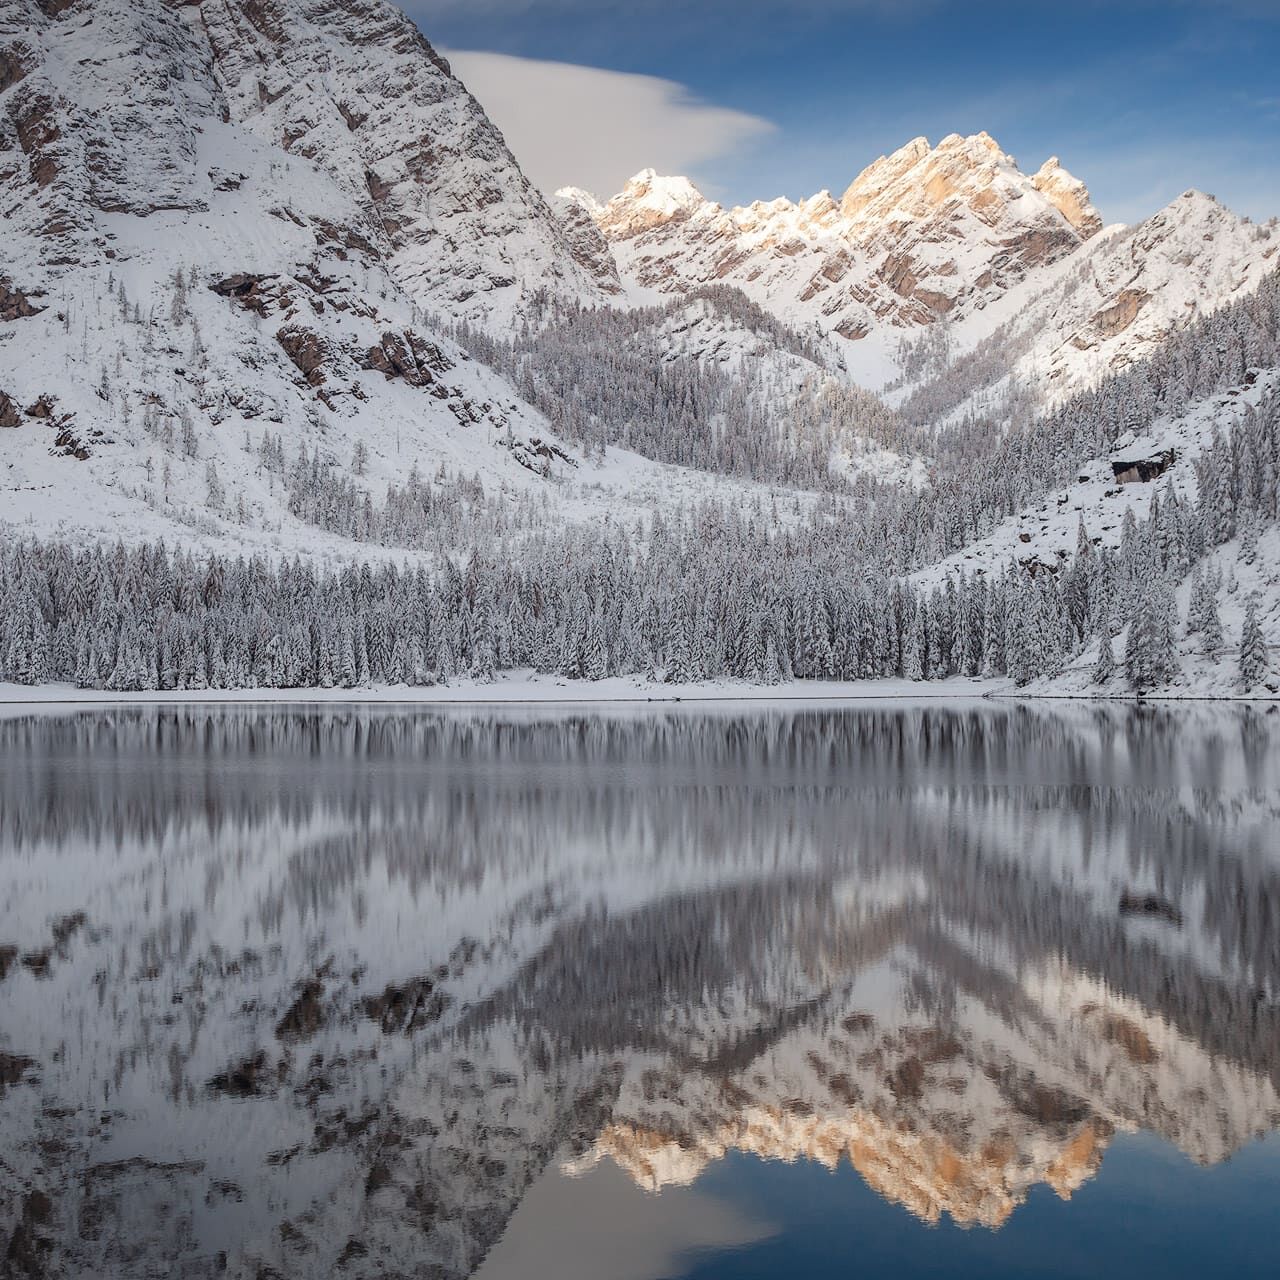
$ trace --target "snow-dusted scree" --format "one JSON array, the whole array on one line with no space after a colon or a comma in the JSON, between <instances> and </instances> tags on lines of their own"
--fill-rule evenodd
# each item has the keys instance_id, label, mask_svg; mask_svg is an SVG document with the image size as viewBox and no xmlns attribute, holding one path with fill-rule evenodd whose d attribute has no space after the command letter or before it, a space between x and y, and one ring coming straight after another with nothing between
<instances>
[{"instance_id":1,"label":"snow-dusted scree","mask_svg":"<svg viewBox=\"0 0 1280 1280\"><path fill-rule=\"evenodd\" d=\"M1278 967L1271 924L1279 899L1276 718L1255 709L1133 710L977 705L954 709L594 714L182 708L8 715L0 723L0 1159L0 1241L17 1276L467 1277L480 1265L537 1178L558 1167L578 1175L611 1161L648 1191L691 1183L730 1152L854 1167L879 1193L922 1219L999 1229L1041 1184L1066 1199L1097 1173L1113 1143L1145 1130L1211 1167L1280 1123Z\"/></svg>"},{"instance_id":2,"label":"snow-dusted scree","mask_svg":"<svg viewBox=\"0 0 1280 1280\"><path fill-rule=\"evenodd\" d=\"M638 682L983 678L1037 691L1268 696L1275 691L1277 462L1277 234L1192 191L1136 228L1103 228L1084 186L1054 158L1029 175L987 135L915 141L870 165L842 195L721 209L686 180L643 172L608 202L568 189L549 202L532 187L481 108L410 21L384 0L0 0L0 187L7 203L0 259L0 681L122 690L431 683L507 669Z\"/></svg>"}]
</instances>

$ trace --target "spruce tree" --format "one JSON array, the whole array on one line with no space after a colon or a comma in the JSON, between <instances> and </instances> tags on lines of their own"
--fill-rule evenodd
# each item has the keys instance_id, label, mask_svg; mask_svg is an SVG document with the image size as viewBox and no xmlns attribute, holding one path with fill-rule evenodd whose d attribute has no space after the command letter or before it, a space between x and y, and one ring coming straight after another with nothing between
<instances>
[{"instance_id":1,"label":"spruce tree","mask_svg":"<svg viewBox=\"0 0 1280 1280\"><path fill-rule=\"evenodd\" d=\"M1140 606L1129 625L1124 652L1124 663L1127 682L1132 689L1140 693L1146 691L1154 682L1152 672L1152 622L1148 611Z\"/></svg>"},{"instance_id":2,"label":"spruce tree","mask_svg":"<svg viewBox=\"0 0 1280 1280\"><path fill-rule=\"evenodd\" d=\"M1108 685L1115 675L1116 663L1112 638L1109 629L1104 629L1101 639L1098 658L1094 666L1092 674L1092 681L1095 685L1102 686Z\"/></svg>"},{"instance_id":3,"label":"spruce tree","mask_svg":"<svg viewBox=\"0 0 1280 1280\"><path fill-rule=\"evenodd\" d=\"M1244 691L1253 690L1261 684L1267 672L1267 652L1258 614L1256 597L1250 596L1246 604L1241 636L1239 659L1239 671L1240 685Z\"/></svg>"},{"instance_id":4,"label":"spruce tree","mask_svg":"<svg viewBox=\"0 0 1280 1280\"><path fill-rule=\"evenodd\" d=\"M1201 652L1215 662L1222 650L1224 643L1224 637L1217 596L1217 579L1206 576L1203 597L1200 607Z\"/></svg>"}]
</instances>

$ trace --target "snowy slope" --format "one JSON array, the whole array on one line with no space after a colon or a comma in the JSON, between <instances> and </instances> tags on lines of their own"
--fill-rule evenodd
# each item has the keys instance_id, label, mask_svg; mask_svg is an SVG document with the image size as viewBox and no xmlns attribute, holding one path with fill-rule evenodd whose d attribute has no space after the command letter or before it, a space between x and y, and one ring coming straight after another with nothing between
<instances>
[{"instance_id":1,"label":"snowy slope","mask_svg":"<svg viewBox=\"0 0 1280 1280\"><path fill-rule=\"evenodd\" d=\"M1006 396L1024 405L1052 405L1153 353L1169 335L1251 291L1280 264L1280 225L1250 223L1200 191L1190 191L1138 226L1108 228L1069 257L1018 285L988 308L982 323L947 325L940 341L944 358L913 383L919 399L907 411L936 420L944 414L957 419L970 412L991 412Z\"/></svg>"},{"instance_id":2,"label":"snowy slope","mask_svg":"<svg viewBox=\"0 0 1280 1280\"><path fill-rule=\"evenodd\" d=\"M1195 462L1218 433L1239 420L1246 409L1258 406L1268 393L1280 387L1280 369L1255 370L1248 383L1205 399L1179 418L1160 417L1143 436L1123 435L1112 454L1083 465L1074 484L1047 494L1043 501L1005 520L986 537L968 544L964 549L913 575L914 582L935 585L958 573L996 573L1013 558L1026 565L1056 569L1075 555L1079 526L1083 524L1093 545L1115 550L1120 546L1122 525L1129 510L1139 522L1148 516L1153 498L1164 494L1169 486L1182 498L1194 498L1196 491ZM1163 469L1150 481L1121 482L1117 477L1117 464L1153 460Z\"/></svg>"},{"instance_id":3,"label":"snowy slope","mask_svg":"<svg viewBox=\"0 0 1280 1280\"><path fill-rule=\"evenodd\" d=\"M1196 463L1217 438L1280 390L1280 369L1251 370L1245 383L1203 400L1179 417L1162 417L1140 436L1126 432L1109 455L1082 465L1075 482L1000 523L991 533L911 577L921 587L937 586L959 576L997 575L1014 561L1035 572L1067 569L1076 554L1081 527L1093 548L1120 549L1128 514L1139 524L1148 518L1154 502L1172 494L1191 504L1198 495ZM1246 601L1256 599L1264 640L1273 652L1280 647L1280 535L1273 525L1260 532L1255 551L1247 548L1239 537L1210 550L1200 568L1220 578L1223 590L1220 607L1225 647L1214 660L1202 653L1202 638L1179 625L1176 636L1177 674L1152 692L1171 697L1228 697L1240 694L1237 660ZM1123 674L1101 691L1092 676L1099 648L1096 640L1060 675L1031 682L1028 693L1097 695L1125 691ZM1176 586L1175 599L1179 621L1185 625L1192 593L1190 576ZM1126 631L1115 640L1115 651L1122 654ZM1149 478L1141 478L1143 465L1150 469Z\"/></svg>"},{"instance_id":4,"label":"snowy slope","mask_svg":"<svg viewBox=\"0 0 1280 1280\"><path fill-rule=\"evenodd\" d=\"M1258 536L1254 550L1246 551L1239 537L1209 552L1201 569L1221 582L1218 606L1223 638L1222 651L1212 658L1203 653L1203 637L1188 631L1186 624L1193 594L1193 581L1190 576L1177 585L1175 600L1179 623L1175 630L1175 674L1151 691L1156 696L1179 699L1248 697L1270 699L1280 690L1274 671L1280 651L1280 531L1273 525ZM1060 675L1033 681L1026 689L1030 695L1095 697L1127 692L1122 672L1101 688L1093 675L1100 647L1096 641ZM1254 600L1263 641L1270 655L1262 685L1252 689L1242 689L1238 662L1248 601ZM1112 652L1123 656L1128 630L1116 637Z\"/></svg>"},{"instance_id":5,"label":"snowy slope","mask_svg":"<svg viewBox=\"0 0 1280 1280\"><path fill-rule=\"evenodd\" d=\"M0 272L31 303L0 329L0 383L14 418L4 436L5 518L50 527L63 515L141 530L149 516L191 525L224 518L260 530L280 524L284 502L279 479L263 473L254 456L267 433L280 436L289 464L303 446L348 465L358 443L368 449L370 478L402 475L413 465L519 481L558 456L544 452L545 424L502 382L432 333L396 280L369 211L328 170L225 121L227 104L197 29L182 9L111 0L32 23L26 5L8 5L8 21L22 9L25 75L2 96L8 198L14 204ZM35 112L44 143L32 142Z\"/></svg>"},{"instance_id":6,"label":"snowy slope","mask_svg":"<svg viewBox=\"0 0 1280 1280\"><path fill-rule=\"evenodd\" d=\"M824 419L824 401L838 397L851 404L863 403L870 414L879 410L873 397L850 385L844 354L836 340L821 334L814 336L807 352L790 349L774 335L742 322L707 298L697 297L684 304L672 303L638 339L657 343L666 362L692 361L719 369L751 387L751 399L762 408L764 419L783 424L784 430L801 418ZM851 478L865 473L885 482L924 483L925 465L923 459L877 445L867 433L842 432L832 445L832 471Z\"/></svg>"}]
</instances>

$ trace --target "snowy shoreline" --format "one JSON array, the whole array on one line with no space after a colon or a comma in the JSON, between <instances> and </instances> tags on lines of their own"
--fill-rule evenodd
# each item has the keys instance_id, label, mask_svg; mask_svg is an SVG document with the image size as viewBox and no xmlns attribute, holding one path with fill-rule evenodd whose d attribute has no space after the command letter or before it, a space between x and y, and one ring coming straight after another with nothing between
<instances>
[{"instance_id":1,"label":"snowy shoreline","mask_svg":"<svg viewBox=\"0 0 1280 1280\"><path fill-rule=\"evenodd\" d=\"M68 683L31 686L0 682L0 706L12 708L64 706L71 708L153 705L408 706L427 708L438 706L578 705L799 704L898 702L1055 701L1115 703L1277 703L1280 696L1249 697L1235 694L1183 692L1139 697L1129 694L1035 691L1020 689L1005 679L952 678L932 683L896 679L850 682L793 681L774 686L709 682L673 686L618 677L590 683L519 674L486 682L464 679L446 685L340 688L114 691L82 690Z\"/></svg>"}]
</instances>

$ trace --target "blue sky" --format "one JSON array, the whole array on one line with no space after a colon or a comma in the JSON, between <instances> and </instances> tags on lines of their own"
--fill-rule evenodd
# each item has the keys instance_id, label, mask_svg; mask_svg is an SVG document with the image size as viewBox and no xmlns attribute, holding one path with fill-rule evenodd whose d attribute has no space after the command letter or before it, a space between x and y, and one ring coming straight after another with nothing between
<instances>
[{"instance_id":1,"label":"blue sky","mask_svg":"<svg viewBox=\"0 0 1280 1280\"><path fill-rule=\"evenodd\" d=\"M1030 171L1052 153L1088 184L1106 220L1140 220L1191 186L1211 192L1240 212L1261 219L1280 213L1280 0L1069 0L1063 3L997 0L449 0L401 0L432 42L446 51L508 136L519 158L542 185L614 185L637 168L681 163L708 192L731 203L845 187L863 165L913 137L988 131ZM472 60L475 51L504 56Z\"/></svg>"}]
</instances>

